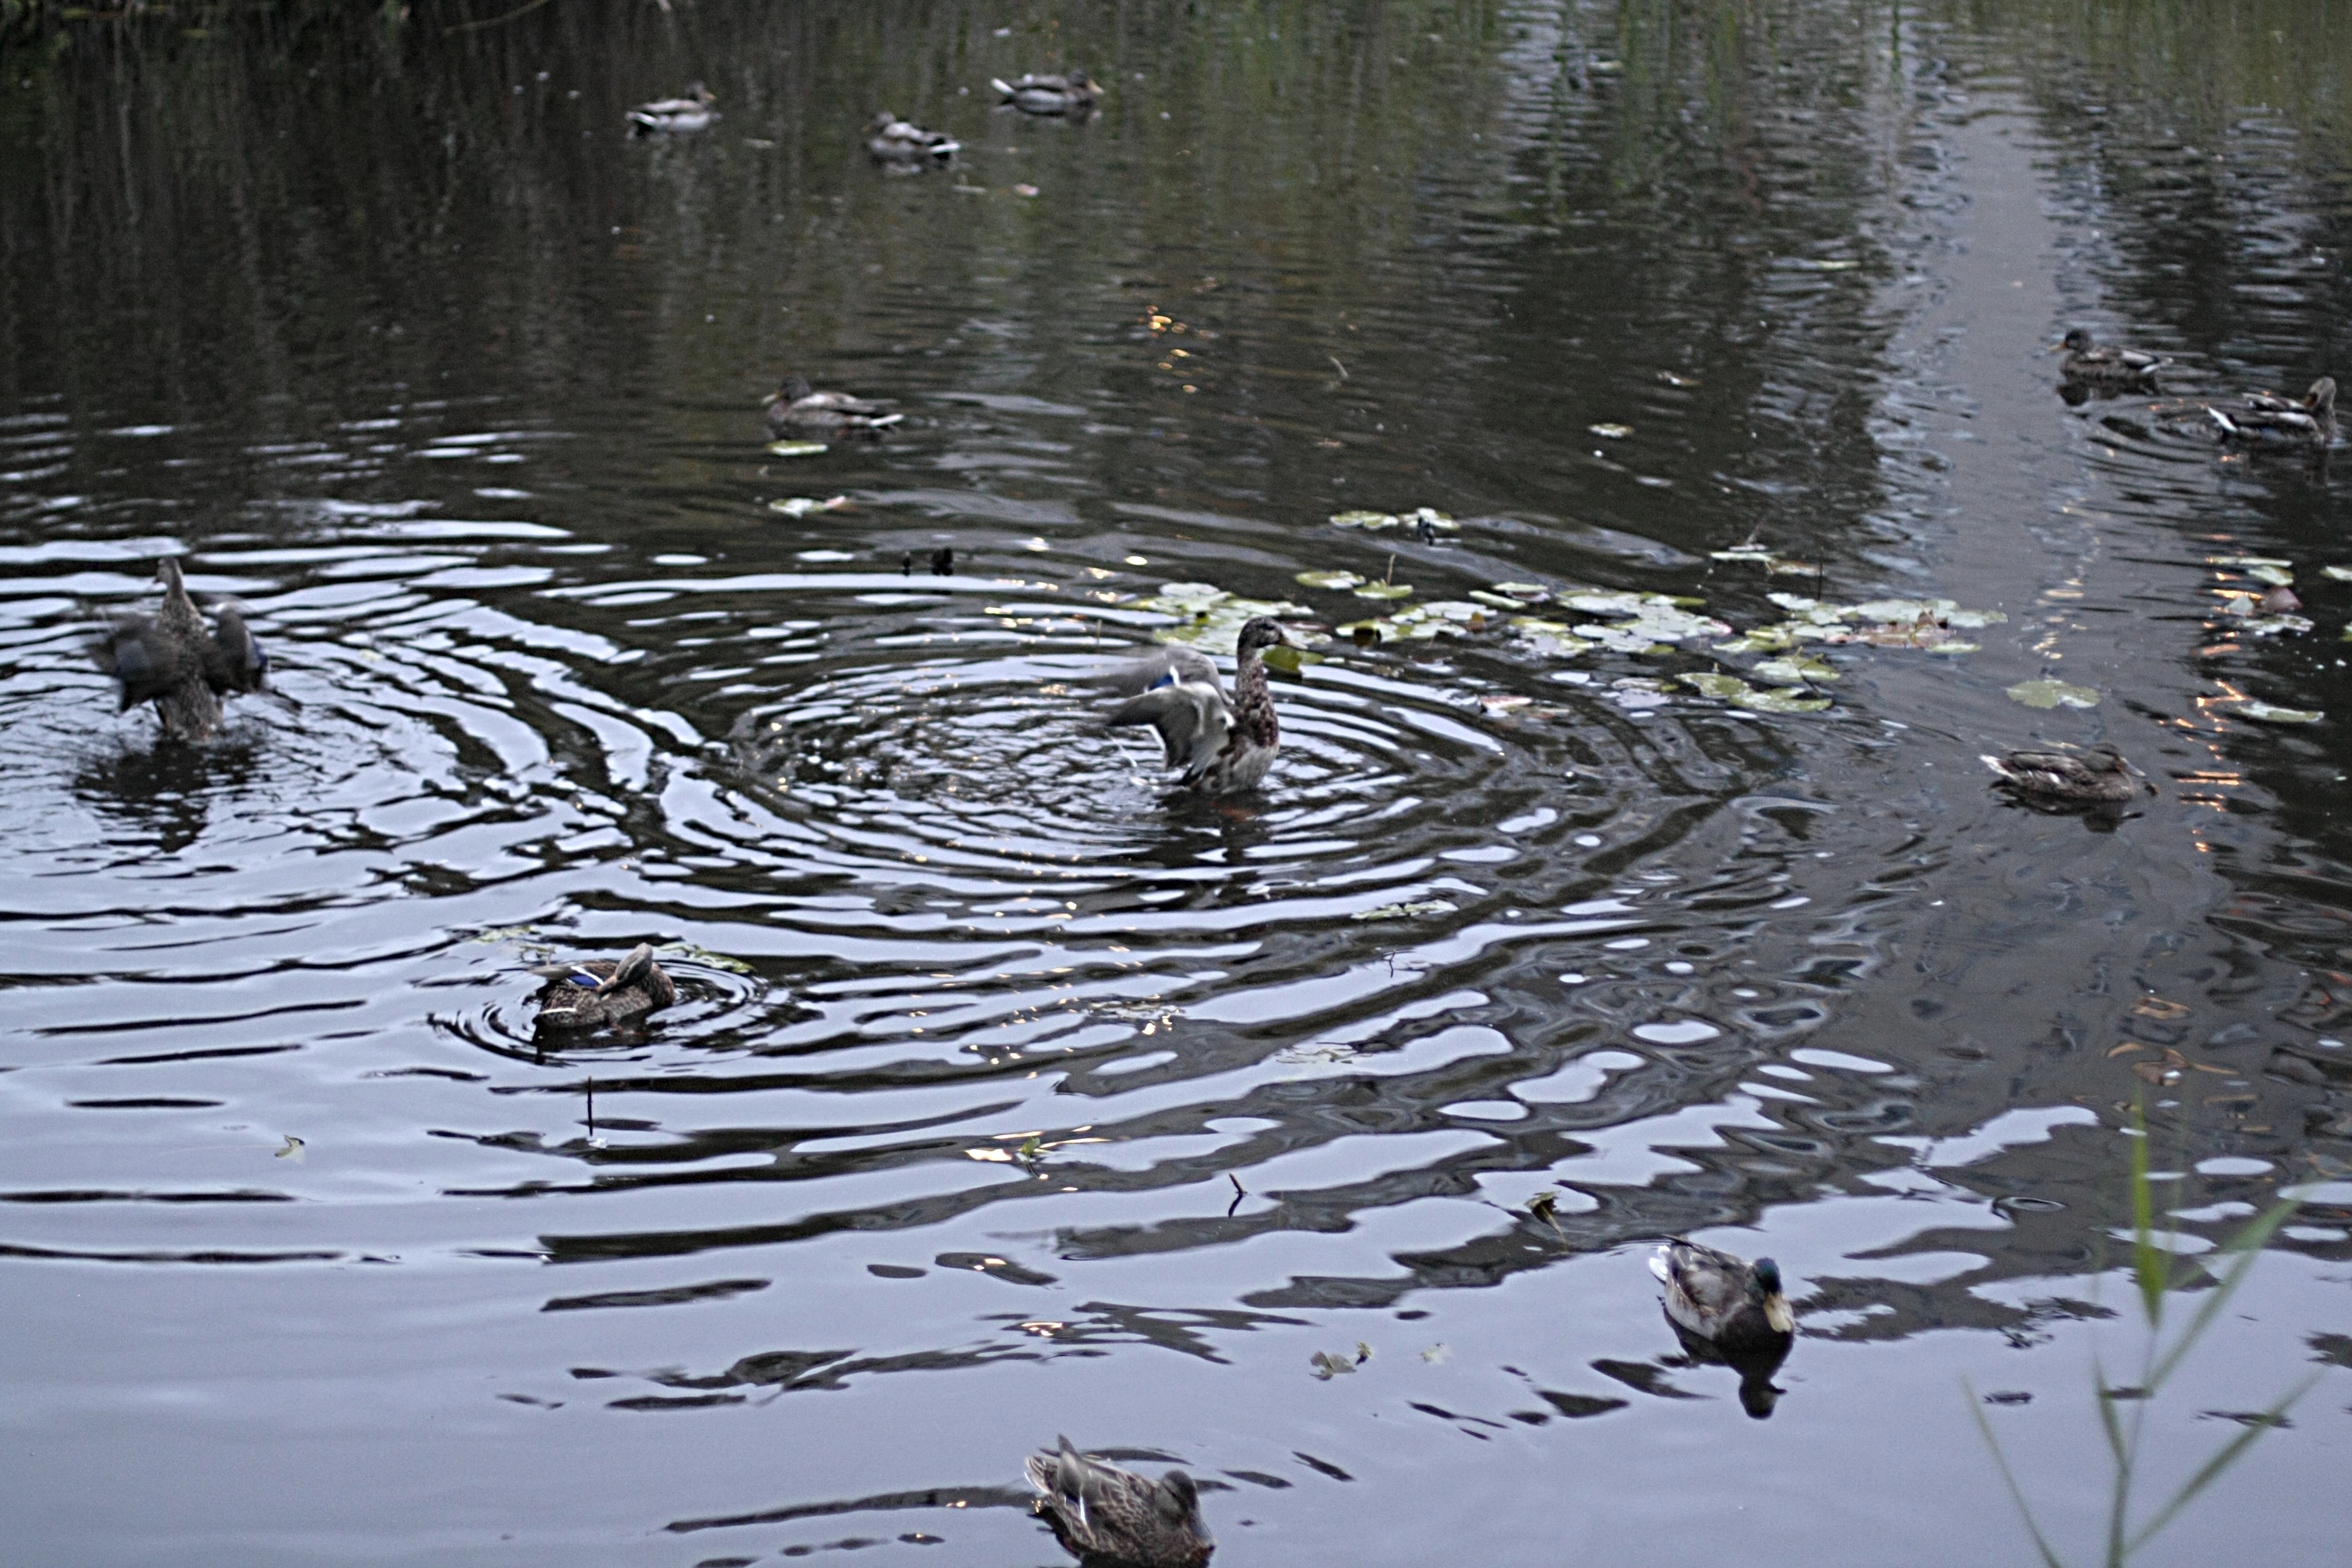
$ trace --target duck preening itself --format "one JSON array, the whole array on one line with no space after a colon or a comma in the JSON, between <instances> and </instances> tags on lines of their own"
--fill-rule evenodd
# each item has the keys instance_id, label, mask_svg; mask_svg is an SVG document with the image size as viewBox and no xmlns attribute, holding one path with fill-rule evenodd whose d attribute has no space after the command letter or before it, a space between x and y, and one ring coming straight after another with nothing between
<instances>
[{"instance_id":1,"label":"duck preening itself","mask_svg":"<svg viewBox=\"0 0 2352 1568\"><path fill-rule=\"evenodd\" d=\"M530 972L547 980L536 1000L536 1028L541 1031L576 1032L628 1023L675 1003L677 994L675 984L655 961L651 945L641 943L621 959L534 966Z\"/></svg>"},{"instance_id":2,"label":"duck preening itself","mask_svg":"<svg viewBox=\"0 0 2352 1568\"><path fill-rule=\"evenodd\" d=\"M1279 745L1279 726L1269 689L1263 651L1286 642L1280 624L1260 616L1244 622L1237 638L1234 693L1229 700L1213 661L1196 650L1177 646L1156 649L1109 676L1103 683L1129 699L1103 721L1109 727L1150 724L1162 741L1165 767L1181 770L1181 784L1210 795L1255 789L1269 769Z\"/></svg>"},{"instance_id":3,"label":"duck preening itself","mask_svg":"<svg viewBox=\"0 0 2352 1568\"><path fill-rule=\"evenodd\" d=\"M1042 115L1085 114L1093 109L1102 89L1083 70L1073 70L1065 74L1048 75L1026 74L1013 82L992 78L991 85L1003 95L1003 100L1028 113Z\"/></svg>"},{"instance_id":4,"label":"duck preening itself","mask_svg":"<svg viewBox=\"0 0 2352 1568\"><path fill-rule=\"evenodd\" d=\"M767 424L772 433L780 436L793 430L820 430L837 435L877 432L900 421L904 415L887 412L885 402L857 398L843 393L814 391L804 376L796 373L784 379L778 390L765 400Z\"/></svg>"},{"instance_id":5,"label":"duck preening itself","mask_svg":"<svg viewBox=\"0 0 2352 1568\"><path fill-rule=\"evenodd\" d=\"M1984 754L1979 758L1999 776L1999 785L2021 796L2042 802L2096 804L2119 804L2134 800L2144 788L2154 794L2154 787L2111 745L2101 743L2076 752L2027 749L2014 750L2000 755Z\"/></svg>"},{"instance_id":6,"label":"duck preening itself","mask_svg":"<svg viewBox=\"0 0 2352 1568\"><path fill-rule=\"evenodd\" d=\"M2118 345L2096 343L2086 329L2075 328L2068 331L2058 347L2065 352L2060 366L2064 377L2076 382L2118 384L2144 384L2151 381L2170 361Z\"/></svg>"},{"instance_id":7,"label":"duck preening itself","mask_svg":"<svg viewBox=\"0 0 2352 1568\"><path fill-rule=\"evenodd\" d=\"M2208 408L2208 413L2225 440L2252 446L2325 447L2332 444L2337 432L2334 404L2337 385L2331 377L2322 377L2312 384L2301 400L2291 400L2268 393L2249 393L2239 409Z\"/></svg>"},{"instance_id":8,"label":"duck preening itself","mask_svg":"<svg viewBox=\"0 0 2352 1568\"><path fill-rule=\"evenodd\" d=\"M1196 1485L1182 1469L1171 1469L1156 1482L1095 1457L1081 1455L1063 1435L1057 1451L1040 1451L1025 1460L1025 1474L1040 1494L1035 1504L1065 1547L1089 1568L1201 1568L1215 1548L1200 1515Z\"/></svg>"},{"instance_id":9,"label":"duck preening itself","mask_svg":"<svg viewBox=\"0 0 2352 1568\"><path fill-rule=\"evenodd\" d=\"M266 690L268 656L249 632L240 610L232 604L218 607L210 632L185 588L178 561L165 557L156 570L165 595L156 615L122 619L103 634L91 650L97 665L121 683L121 710L152 700L167 738L198 742L212 738L221 726L223 695Z\"/></svg>"},{"instance_id":10,"label":"duck preening itself","mask_svg":"<svg viewBox=\"0 0 2352 1568\"><path fill-rule=\"evenodd\" d=\"M630 109L627 115L633 135L704 131L719 115L714 107L717 97L699 80L690 83L680 97L648 101Z\"/></svg>"},{"instance_id":11,"label":"duck preening itself","mask_svg":"<svg viewBox=\"0 0 2352 1568\"><path fill-rule=\"evenodd\" d=\"M886 109L877 112L868 125L868 150L877 159L898 163L915 163L947 159L959 150L961 144L943 132L931 132L898 119Z\"/></svg>"}]
</instances>

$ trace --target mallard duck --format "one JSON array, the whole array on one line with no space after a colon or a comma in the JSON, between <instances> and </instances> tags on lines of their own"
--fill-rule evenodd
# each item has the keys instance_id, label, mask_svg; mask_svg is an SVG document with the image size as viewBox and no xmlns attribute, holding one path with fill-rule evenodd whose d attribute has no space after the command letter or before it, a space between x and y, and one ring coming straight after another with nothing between
<instances>
[{"instance_id":1,"label":"mallard duck","mask_svg":"<svg viewBox=\"0 0 2352 1568\"><path fill-rule=\"evenodd\" d=\"M2084 383L2135 384L2149 382L2170 361L2118 345L2096 343L2086 329L2075 328L2068 331L2057 348L2065 351L2060 370L2067 379Z\"/></svg>"},{"instance_id":2,"label":"mallard duck","mask_svg":"<svg viewBox=\"0 0 2352 1568\"><path fill-rule=\"evenodd\" d=\"M1794 1319L1784 1295L1777 1262L1759 1257L1752 1265L1730 1254L1677 1238L1660 1247L1650 1261L1651 1269L1664 1285L1663 1303L1665 1315L1677 1330L1697 1339L1724 1357L1759 1357L1786 1351L1793 1340Z\"/></svg>"},{"instance_id":3,"label":"mallard duck","mask_svg":"<svg viewBox=\"0 0 2352 1568\"><path fill-rule=\"evenodd\" d=\"M789 430L823 430L837 435L877 432L900 421L904 415L885 412L886 404L839 393L813 391L805 377L796 373L784 379L777 391L765 399L767 423L772 435L782 436Z\"/></svg>"},{"instance_id":4,"label":"mallard duck","mask_svg":"<svg viewBox=\"0 0 2352 1568\"><path fill-rule=\"evenodd\" d=\"M620 960L598 960L532 967L530 972L548 980L536 999L535 1026L541 1031L583 1031L627 1023L676 1003L677 993L675 984L655 961L651 945L640 943Z\"/></svg>"},{"instance_id":5,"label":"mallard duck","mask_svg":"<svg viewBox=\"0 0 2352 1568\"><path fill-rule=\"evenodd\" d=\"M219 606L210 633L185 589L179 562L167 557L158 564L157 576L165 590L163 603L156 616L127 617L107 631L91 649L96 664L121 683L121 711L152 700L168 738L194 742L208 740L217 732L222 720L222 695L266 690L268 658L234 604Z\"/></svg>"},{"instance_id":6,"label":"mallard duck","mask_svg":"<svg viewBox=\"0 0 2352 1568\"><path fill-rule=\"evenodd\" d=\"M699 80L690 83L680 97L649 101L632 108L627 113L633 135L698 132L705 129L719 116L714 106L717 97Z\"/></svg>"},{"instance_id":7,"label":"mallard duck","mask_svg":"<svg viewBox=\"0 0 2352 1568\"><path fill-rule=\"evenodd\" d=\"M1082 70L1074 70L1059 75L1026 74L1012 83L992 78L991 85L1003 95L1003 100L1028 113L1042 115L1085 114L1093 109L1102 89Z\"/></svg>"},{"instance_id":8,"label":"mallard duck","mask_svg":"<svg viewBox=\"0 0 2352 1568\"><path fill-rule=\"evenodd\" d=\"M1215 1549L1200 1514L1196 1484L1182 1469L1171 1469L1156 1482L1094 1457L1081 1455L1064 1435L1057 1451L1042 1451L1025 1459L1026 1476L1041 1495L1034 1506L1047 1520L1064 1546L1090 1568L1201 1568Z\"/></svg>"},{"instance_id":9,"label":"mallard duck","mask_svg":"<svg viewBox=\"0 0 2352 1568\"><path fill-rule=\"evenodd\" d=\"M2336 386L2332 377L2322 377L2314 383L2301 400L2294 401L2265 393L2248 394L2241 409L2231 411L2209 407L2208 414L2221 430L2222 439L2257 446L2324 447L2332 444L2337 432L2334 404Z\"/></svg>"},{"instance_id":10,"label":"mallard duck","mask_svg":"<svg viewBox=\"0 0 2352 1568\"><path fill-rule=\"evenodd\" d=\"M2000 785L2019 795L2044 801L2117 804L2136 799L2143 786L2144 777L2111 745L2101 743L2075 752L2026 749L2014 750L2000 755L1982 754L1979 759L1999 776Z\"/></svg>"},{"instance_id":11,"label":"mallard duck","mask_svg":"<svg viewBox=\"0 0 2352 1568\"><path fill-rule=\"evenodd\" d=\"M917 163L947 158L958 151L961 144L944 133L928 131L900 120L887 110L878 111L868 124L868 150L877 159L898 163Z\"/></svg>"},{"instance_id":12,"label":"mallard duck","mask_svg":"<svg viewBox=\"0 0 2352 1568\"><path fill-rule=\"evenodd\" d=\"M1228 700L1213 661L1194 649L1172 647L1156 649L1111 676L1106 683L1114 690L1134 694L1103 721L1109 727L1150 724L1163 742L1164 766L1181 770L1181 785L1207 794L1234 793L1256 788L1270 766L1279 744L1279 727L1263 658L1264 649L1286 644L1282 626L1271 618L1258 616L1243 624L1237 640L1234 695Z\"/></svg>"}]
</instances>

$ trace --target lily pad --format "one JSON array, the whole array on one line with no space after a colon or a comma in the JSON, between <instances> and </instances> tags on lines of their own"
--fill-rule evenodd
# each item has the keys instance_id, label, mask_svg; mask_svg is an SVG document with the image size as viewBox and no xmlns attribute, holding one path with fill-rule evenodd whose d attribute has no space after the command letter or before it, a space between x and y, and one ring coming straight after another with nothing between
<instances>
[{"instance_id":1,"label":"lily pad","mask_svg":"<svg viewBox=\"0 0 2352 1568\"><path fill-rule=\"evenodd\" d=\"M2099 700L2099 694L2092 689L2053 679L2039 679L2019 683L2007 689L2006 693L2011 700L2032 708L2050 710L2062 705L2081 709L2095 707Z\"/></svg>"},{"instance_id":2,"label":"lily pad","mask_svg":"<svg viewBox=\"0 0 2352 1568\"><path fill-rule=\"evenodd\" d=\"M1330 590L1342 590L1354 588L1367 580L1359 574L1343 570L1301 572L1294 579L1305 586Z\"/></svg>"},{"instance_id":3,"label":"lily pad","mask_svg":"<svg viewBox=\"0 0 2352 1568\"><path fill-rule=\"evenodd\" d=\"M1785 714L1818 712L1832 707L1831 700L1824 697L1801 697L1792 688L1769 690L1754 689L1732 700L1736 706L1754 711Z\"/></svg>"},{"instance_id":4,"label":"lily pad","mask_svg":"<svg viewBox=\"0 0 2352 1568\"><path fill-rule=\"evenodd\" d=\"M1306 666L1325 661L1326 655L1292 645L1285 644L1264 650L1262 657L1266 666L1293 674L1300 674Z\"/></svg>"},{"instance_id":5,"label":"lily pad","mask_svg":"<svg viewBox=\"0 0 2352 1568\"><path fill-rule=\"evenodd\" d=\"M2208 563L2216 566L2235 568L2256 580L2280 586L2291 586L2294 581L2293 563L2284 559L2251 556L2219 556L2208 558Z\"/></svg>"},{"instance_id":6,"label":"lily pad","mask_svg":"<svg viewBox=\"0 0 2352 1568\"><path fill-rule=\"evenodd\" d=\"M1616 423L1598 423L1588 426L1591 433L1610 439L1622 439L1631 436L1633 431L1631 426Z\"/></svg>"},{"instance_id":7,"label":"lily pad","mask_svg":"<svg viewBox=\"0 0 2352 1568\"><path fill-rule=\"evenodd\" d=\"M1540 584L1510 582L1492 584L1492 592L1525 604L1538 604L1548 602L1552 596L1550 591Z\"/></svg>"},{"instance_id":8,"label":"lily pad","mask_svg":"<svg viewBox=\"0 0 2352 1568\"><path fill-rule=\"evenodd\" d=\"M1393 903L1370 910L1354 912L1349 919L1358 921L1402 920L1424 915L1454 912L1458 906L1445 900L1424 900L1415 901Z\"/></svg>"},{"instance_id":9,"label":"lily pad","mask_svg":"<svg viewBox=\"0 0 2352 1568\"><path fill-rule=\"evenodd\" d=\"M1401 526L1401 521L1396 515L1361 510L1356 510L1331 515L1328 520L1333 525L1342 528L1379 531Z\"/></svg>"},{"instance_id":10,"label":"lily pad","mask_svg":"<svg viewBox=\"0 0 2352 1568\"><path fill-rule=\"evenodd\" d=\"M1731 701L1751 690L1747 682L1734 676L1717 671L1683 673L1677 679L1706 697Z\"/></svg>"},{"instance_id":11,"label":"lily pad","mask_svg":"<svg viewBox=\"0 0 2352 1568\"><path fill-rule=\"evenodd\" d=\"M1376 600L1395 600L1410 597L1414 591L1412 585L1383 582L1379 583L1366 582L1353 589L1356 597Z\"/></svg>"},{"instance_id":12,"label":"lily pad","mask_svg":"<svg viewBox=\"0 0 2352 1568\"><path fill-rule=\"evenodd\" d=\"M771 510L796 519L824 511L845 510L850 505L845 494L824 500L807 497L794 497L774 500L768 504Z\"/></svg>"},{"instance_id":13,"label":"lily pad","mask_svg":"<svg viewBox=\"0 0 2352 1568\"><path fill-rule=\"evenodd\" d=\"M781 440L768 444L766 450L772 455L785 458L801 458L823 454L829 449L828 444L822 442Z\"/></svg>"},{"instance_id":14,"label":"lily pad","mask_svg":"<svg viewBox=\"0 0 2352 1568\"><path fill-rule=\"evenodd\" d=\"M2322 574L2330 579L2341 581L2352 581L2352 565L2323 565Z\"/></svg>"},{"instance_id":15,"label":"lily pad","mask_svg":"<svg viewBox=\"0 0 2352 1568\"><path fill-rule=\"evenodd\" d=\"M1423 507L1400 514L1385 513L1364 510L1356 510L1330 515L1329 521L1338 527L1375 531L1402 527L1419 529L1425 523L1432 531L1449 532L1459 531L1459 524L1449 516L1432 508Z\"/></svg>"},{"instance_id":16,"label":"lily pad","mask_svg":"<svg viewBox=\"0 0 2352 1568\"><path fill-rule=\"evenodd\" d=\"M2262 722L2278 724L2308 724L2319 722L2326 717L2323 711L2289 709L2257 700L2249 700L2238 706L2236 710L2241 716Z\"/></svg>"},{"instance_id":17,"label":"lily pad","mask_svg":"<svg viewBox=\"0 0 2352 1568\"><path fill-rule=\"evenodd\" d=\"M1840 672L1820 658L1801 657L1764 660L1752 668L1750 672L1756 679L1774 685L1793 686L1838 680Z\"/></svg>"}]
</instances>

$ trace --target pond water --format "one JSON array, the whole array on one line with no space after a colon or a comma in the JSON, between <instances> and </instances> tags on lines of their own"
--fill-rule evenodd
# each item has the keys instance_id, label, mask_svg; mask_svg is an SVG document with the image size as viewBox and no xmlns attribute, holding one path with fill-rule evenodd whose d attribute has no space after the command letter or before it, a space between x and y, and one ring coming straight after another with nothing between
<instances>
[{"instance_id":1,"label":"pond water","mask_svg":"<svg viewBox=\"0 0 2352 1568\"><path fill-rule=\"evenodd\" d=\"M2346 822L2343 474L2215 446L2200 402L2352 367L2352 12L2315 4L589 4L148 12L23 25L0 52L0 902L11 941L0 1014L0 1495L27 1562L732 1564L835 1551L926 1564L1063 1562L1024 1504L1021 1457L1054 1438L1198 1474L1222 1563L2021 1563L2034 1553L1977 1426L1983 1413L2067 1560L2093 1555L2109 1496L2092 1363L2138 1375L2126 1172L2136 1106L2189 1252L2300 1183L2311 1199L2146 1418L2145 1510L2307 1373L2316 1384L2143 1560L2337 1563L2352 1379L2352 827ZM1097 716L1081 682L1215 591L1339 633L1276 692L1286 745L1259 795L1188 801ZM145 605L162 556L248 612L276 664L213 744L166 743L89 662L92 628ZM1765 1421L1668 1331L1645 1260L1675 1234L1781 1261L1802 1329ZM648 942L685 994L639 1031L535 1041L527 965ZM1979 752L2105 739L2158 785L2120 818L2038 815L2002 802ZM882 438L772 453L760 399L792 370L901 410ZM1950 636L1721 648L1790 616L1809 603L1945 600ZM2160 389L2069 402L2046 347L2073 324L2173 358ZM1082 122L995 109L989 78L1077 65L1109 89ZM882 105L962 142L947 167L903 176L868 159L860 127ZM628 139L623 111L700 77L719 97L706 134ZM2291 571L2308 630L2236 613ZM1774 657L1816 661L1793 703L1766 694ZM1299 580L1335 571L1412 590L1386 599ZM1334 525L1431 507L1456 529Z\"/></svg>"}]
</instances>

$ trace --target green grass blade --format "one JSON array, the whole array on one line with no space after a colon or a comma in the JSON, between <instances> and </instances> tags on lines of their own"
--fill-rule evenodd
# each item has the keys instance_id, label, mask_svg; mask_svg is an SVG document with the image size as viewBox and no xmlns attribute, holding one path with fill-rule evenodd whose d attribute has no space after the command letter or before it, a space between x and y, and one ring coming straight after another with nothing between
<instances>
[{"instance_id":1,"label":"green grass blade","mask_svg":"<svg viewBox=\"0 0 2352 1568\"><path fill-rule=\"evenodd\" d=\"M2153 1199L2147 1145L2149 1142L2143 1112L2136 1108L2130 1144L2130 1193L2133 1213L2135 1274L2146 1320L2152 1328L2160 1323L2163 1296L2168 1283L2171 1253L2156 1246L2153 1239Z\"/></svg>"},{"instance_id":2,"label":"green grass blade","mask_svg":"<svg viewBox=\"0 0 2352 1568\"><path fill-rule=\"evenodd\" d=\"M1973 1417L1993 1458L2021 1518L2028 1530L2045 1568L2065 1568L2063 1561L2056 1555L2041 1531L1998 1439L1982 1412L1982 1402L1975 1394L1972 1384L1964 1377L1963 1384Z\"/></svg>"},{"instance_id":3,"label":"green grass blade","mask_svg":"<svg viewBox=\"0 0 2352 1568\"><path fill-rule=\"evenodd\" d=\"M2221 1246L2221 1251L2240 1254L2225 1271L2212 1276L2217 1280L2170 1349L2165 1352L2152 1369L2147 1386L2151 1394L2164 1383L2242 1285L2269 1239L2301 1206L2302 1197L2290 1193L2245 1226Z\"/></svg>"}]
</instances>

